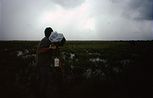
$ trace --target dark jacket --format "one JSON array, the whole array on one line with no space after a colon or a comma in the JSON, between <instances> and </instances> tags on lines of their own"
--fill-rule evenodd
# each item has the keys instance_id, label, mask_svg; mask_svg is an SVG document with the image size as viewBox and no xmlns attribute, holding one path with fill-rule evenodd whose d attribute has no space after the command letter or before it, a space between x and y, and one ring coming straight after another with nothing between
<instances>
[{"instance_id":1,"label":"dark jacket","mask_svg":"<svg viewBox=\"0 0 153 98\"><path fill-rule=\"evenodd\" d=\"M49 66L50 65L52 61L51 62L52 57L52 53L50 51L43 53L41 53L39 52L41 48L49 48L49 46L51 43L47 37L44 37L40 42L37 49L37 57L36 61L38 66Z\"/></svg>"}]
</instances>

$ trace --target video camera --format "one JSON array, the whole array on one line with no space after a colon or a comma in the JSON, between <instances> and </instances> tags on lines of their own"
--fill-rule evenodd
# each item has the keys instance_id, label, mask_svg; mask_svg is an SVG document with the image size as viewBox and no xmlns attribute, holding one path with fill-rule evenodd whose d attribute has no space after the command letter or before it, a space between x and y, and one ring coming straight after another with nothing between
<instances>
[{"instance_id":1,"label":"video camera","mask_svg":"<svg viewBox=\"0 0 153 98\"><path fill-rule=\"evenodd\" d=\"M52 32L50 36L49 37L49 41L50 39L51 43L59 46L63 46L65 44L66 40L63 34L62 33Z\"/></svg>"}]
</instances>

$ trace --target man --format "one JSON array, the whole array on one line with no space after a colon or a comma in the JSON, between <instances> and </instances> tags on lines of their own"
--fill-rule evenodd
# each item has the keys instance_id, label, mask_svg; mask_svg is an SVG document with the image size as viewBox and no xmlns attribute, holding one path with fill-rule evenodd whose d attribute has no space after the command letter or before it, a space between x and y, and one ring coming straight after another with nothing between
<instances>
[{"instance_id":1,"label":"man","mask_svg":"<svg viewBox=\"0 0 153 98\"><path fill-rule=\"evenodd\" d=\"M53 31L52 28L48 27L47 27L44 32L45 33L45 37L40 41L37 51L37 64L38 68L39 80L39 97L42 98L48 98L52 96L56 97L57 93L57 90L54 89L58 87L54 87L56 86L54 85L56 80L55 81L55 77L54 79L56 73L55 72L53 66L53 61L54 57L53 59L54 52L55 52L57 47L51 43L51 40L50 42L49 37Z\"/></svg>"},{"instance_id":2,"label":"man","mask_svg":"<svg viewBox=\"0 0 153 98\"><path fill-rule=\"evenodd\" d=\"M50 61L51 57L51 50L56 49L56 46L49 47L51 43L49 39L49 37L53 31L52 28L48 27L47 27L44 32L45 33L45 37L40 41L37 51L37 62L38 66L43 67L41 66L45 67L43 66L49 66L47 65L51 64L51 59Z\"/></svg>"},{"instance_id":3,"label":"man","mask_svg":"<svg viewBox=\"0 0 153 98\"><path fill-rule=\"evenodd\" d=\"M60 55L59 50L59 46L63 46L63 45L65 42L66 41L64 36L63 35L58 33L59 34L55 37L52 36L55 34L55 33L51 27L47 27L44 32L45 33L45 37L40 41L37 51L37 64L39 71L38 70L39 76L39 97L42 98L46 98L55 97L53 98L59 97L59 93L60 95L62 91L62 71L61 67L55 67L54 62L55 58L57 59L59 56ZM57 40L55 42L55 39L59 39Z\"/></svg>"}]
</instances>

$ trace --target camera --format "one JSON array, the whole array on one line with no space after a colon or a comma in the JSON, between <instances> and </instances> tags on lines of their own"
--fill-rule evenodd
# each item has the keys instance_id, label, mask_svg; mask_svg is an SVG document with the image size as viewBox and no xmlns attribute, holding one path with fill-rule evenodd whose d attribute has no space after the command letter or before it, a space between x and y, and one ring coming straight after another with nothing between
<instances>
[{"instance_id":1,"label":"camera","mask_svg":"<svg viewBox=\"0 0 153 98\"><path fill-rule=\"evenodd\" d=\"M66 40L63 34L62 33L52 32L50 36L49 37L49 41L50 39L51 43L59 46L63 46L65 44Z\"/></svg>"}]
</instances>

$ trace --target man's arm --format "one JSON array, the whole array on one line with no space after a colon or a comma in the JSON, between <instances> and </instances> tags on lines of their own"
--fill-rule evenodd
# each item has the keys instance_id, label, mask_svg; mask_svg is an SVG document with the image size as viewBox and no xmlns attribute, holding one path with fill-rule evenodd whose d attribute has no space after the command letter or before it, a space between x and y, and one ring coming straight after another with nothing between
<instances>
[{"instance_id":1,"label":"man's arm","mask_svg":"<svg viewBox=\"0 0 153 98\"><path fill-rule=\"evenodd\" d=\"M53 45L48 48L40 48L38 49L38 53L47 53L51 51L52 50L56 49L56 47L57 46Z\"/></svg>"},{"instance_id":2,"label":"man's arm","mask_svg":"<svg viewBox=\"0 0 153 98\"><path fill-rule=\"evenodd\" d=\"M38 51L38 53L46 53L50 51L50 48L39 48Z\"/></svg>"}]
</instances>

